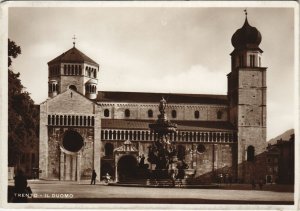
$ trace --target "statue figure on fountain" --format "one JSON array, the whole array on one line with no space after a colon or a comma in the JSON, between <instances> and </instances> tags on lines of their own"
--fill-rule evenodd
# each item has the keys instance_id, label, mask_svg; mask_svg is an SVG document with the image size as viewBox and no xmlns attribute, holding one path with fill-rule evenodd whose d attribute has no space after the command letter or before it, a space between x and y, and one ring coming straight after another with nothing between
<instances>
[{"instance_id":1,"label":"statue figure on fountain","mask_svg":"<svg viewBox=\"0 0 300 211\"><path fill-rule=\"evenodd\" d=\"M170 139L169 134L176 132L177 125L167 120L167 116L165 110L167 105L167 101L162 97L159 104L159 109L160 113L156 122L149 125L150 129L157 135L155 140L153 144L149 148L149 152L148 161L152 164L156 165L155 169L158 173L157 177L169 177L169 165L177 161L173 158L175 158L177 154L176 148L173 143Z\"/></svg>"}]
</instances>

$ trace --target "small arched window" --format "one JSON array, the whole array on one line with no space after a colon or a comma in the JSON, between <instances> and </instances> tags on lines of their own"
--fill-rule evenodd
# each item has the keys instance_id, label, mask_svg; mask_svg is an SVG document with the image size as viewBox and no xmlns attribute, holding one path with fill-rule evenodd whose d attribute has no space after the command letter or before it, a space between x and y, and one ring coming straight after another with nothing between
<instances>
[{"instance_id":1,"label":"small arched window","mask_svg":"<svg viewBox=\"0 0 300 211\"><path fill-rule=\"evenodd\" d=\"M200 115L199 111L197 109L194 113L194 117L197 119L199 119Z\"/></svg>"},{"instance_id":2,"label":"small arched window","mask_svg":"<svg viewBox=\"0 0 300 211\"><path fill-rule=\"evenodd\" d=\"M217 119L222 119L223 113L222 111L218 111L217 114Z\"/></svg>"},{"instance_id":3,"label":"small arched window","mask_svg":"<svg viewBox=\"0 0 300 211\"><path fill-rule=\"evenodd\" d=\"M106 143L105 146L105 156L110 157L114 156L113 155L113 148L114 148L112 143Z\"/></svg>"},{"instance_id":4,"label":"small arched window","mask_svg":"<svg viewBox=\"0 0 300 211\"><path fill-rule=\"evenodd\" d=\"M125 117L130 117L130 111L131 110L127 109L125 111Z\"/></svg>"},{"instance_id":5,"label":"small arched window","mask_svg":"<svg viewBox=\"0 0 300 211\"><path fill-rule=\"evenodd\" d=\"M148 111L148 117L151 118L153 117L153 112L150 108Z\"/></svg>"},{"instance_id":6,"label":"small arched window","mask_svg":"<svg viewBox=\"0 0 300 211\"><path fill-rule=\"evenodd\" d=\"M255 149L251 144L249 147L248 145L247 152L247 161L254 161L255 155Z\"/></svg>"},{"instance_id":7,"label":"small arched window","mask_svg":"<svg viewBox=\"0 0 300 211\"><path fill-rule=\"evenodd\" d=\"M176 118L177 117L177 113L176 110L172 110L171 114L172 118Z\"/></svg>"},{"instance_id":8,"label":"small arched window","mask_svg":"<svg viewBox=\"0 0 300 211\"><path fill-rule=\"evenodd\" d=\"M110 112L109 109L105 109L104 111L104 115L105 117L109 117L110 113L109 115Z\"/></svg>"}]
</instances>

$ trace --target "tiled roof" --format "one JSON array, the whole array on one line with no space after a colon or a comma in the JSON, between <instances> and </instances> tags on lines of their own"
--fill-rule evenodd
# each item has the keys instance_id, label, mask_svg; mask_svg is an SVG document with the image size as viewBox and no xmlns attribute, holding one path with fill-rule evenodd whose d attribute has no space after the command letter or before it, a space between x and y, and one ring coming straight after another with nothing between
<instances>
[{"instance_id":1,"label":"tiled roof","mask_svg":"<svg viewBox=\"0 0 300 211\"><path fill-rule=\"evenodd\" d=\"M162 96L166 99L168 103L178 103L199 104L218 104L227 105L228 103L227 95L214 95L196 94L164 93L155 93L133 92L121 92L99 91L97 97L97 103L106 102L121 102L144 103L159 103Z\"/></svg>"},{"instance_id":2,"label":"tiled roof","mask_svg":"<svg viewBox=\"0 0 300 211\"><path fill-rule=\"evenodd\" d=\"M77 49L77 48L74 47L70 49L54 59L48 62L48 66L49 65L53 63L61 62L72 63L82 63L84 62L98 66L98 64L93 60Z\"/></svg>"},{"instance_id":3,"label":"tiled roof","mask_svg":"<svg viewBox=\"0 0 300 211\"><path fill-rule=\"evenodd\" d=\"M171 122L177 124L177 130L184 131L230 131L234 130L234 128L232 124L228 122L220 121L177 121L175 120ZM149 124L156 122L153 120L134 120L114 119L102 119L101 122L102 129L118 129L145 130L149 129Z\"/></svg>"}]
</instances>

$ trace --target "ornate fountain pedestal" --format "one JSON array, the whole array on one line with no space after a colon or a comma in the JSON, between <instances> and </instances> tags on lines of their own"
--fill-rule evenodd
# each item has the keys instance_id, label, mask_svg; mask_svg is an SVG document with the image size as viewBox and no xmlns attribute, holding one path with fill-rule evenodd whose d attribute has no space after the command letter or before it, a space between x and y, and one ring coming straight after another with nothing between
<instances>
[{"instance_id":1,"label":"ornate fountain pedestal","mask_svg":"<svg viewBox=\"0 0 300 211\"><path fill-rule=\"evenodd\" d=\"M177 155L176 148L174 142L170 138L170 134L175 133L177 126L176 124L170 122L167 118L165 111L166 106L167 102L163 97L160 101L159 108L160 113L156 122L152 124L149 124L149 128L156 134L156 139L152 145L149 149L149 153L148 160L151 164L155 164L155 168L152 172L153 179L160 179L171 178L176 166L177 158L176 153Z\"/></svg>"}]
</instances>

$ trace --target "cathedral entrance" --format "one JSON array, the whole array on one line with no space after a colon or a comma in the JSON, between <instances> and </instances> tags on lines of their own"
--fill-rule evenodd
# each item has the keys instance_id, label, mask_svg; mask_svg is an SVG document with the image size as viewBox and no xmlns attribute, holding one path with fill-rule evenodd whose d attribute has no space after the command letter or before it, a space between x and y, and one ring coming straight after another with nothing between
<instances>
[{"instance_id":1,"label":"cathedral entrance","mask_svg":"<svg viewBox=\"0 0 300 211\"><path fill-rule=\"evenodd\" d=\"M65 132L62 140L60 150L61 148L60 165L60 180L79 180L80 174L79 175L80 169L80 151L84 145L84 141L81 135L77 132L72 130L69 130Z\"/></svg>"},{"instance_id":2,"label":"cathedral entrance","mask_svg":"<svg viewBox=\"0 0 300 211\"><path fill-rule=\"evenodd\" d=\"M118 172L118 176L120 181L128 179L132 179L136 178L137 174L137 160L134 156L130 155L123 155L119 160L117 165Z\"/></svg>"}]
</instances>

